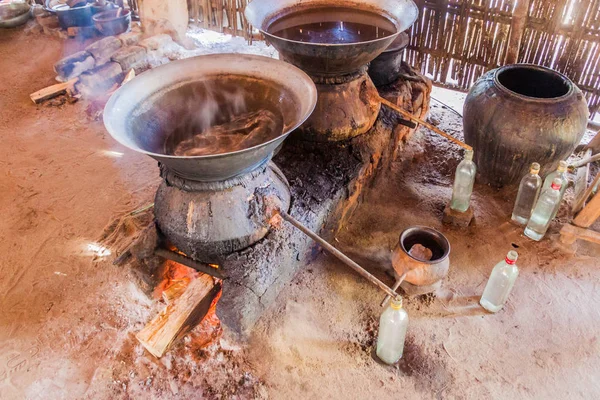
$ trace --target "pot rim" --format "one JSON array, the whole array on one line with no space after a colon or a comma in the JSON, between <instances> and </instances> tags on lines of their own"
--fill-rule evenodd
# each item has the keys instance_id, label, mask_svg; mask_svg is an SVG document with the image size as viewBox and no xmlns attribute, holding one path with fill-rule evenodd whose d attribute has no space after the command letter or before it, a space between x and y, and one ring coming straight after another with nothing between
<instances>
[{"instance_id":1,"label":"pot rim","mask_svg":"<svg viewBox=\"0 0 600 400\"><path fill-rule=\"evenodd\" d=\"M442 233L435 229L430 227L417 225L406 228L399 236L399 244L404 253L409 257L416 261L421 263L433 265L438 264L448 259L451 250L451 246L447 238ZM408 234L409 234L413 231L425 231L431 234L447 244L447 248L442 257L435 260L425 260L419 259L410 255L408 250L404 247L404 240Z\"/></svg>"},{"instance_id":2,"label":"pot rim","mask_svg":"<svg viewBox=\"0 0 600 400\"><path fill-rule=\"evenodd\" d=\"M499 89L508 94L516 97L522 99L534 102L545 103L549 103L563 100L572 95L575 90L575 84L565 75L557 71L547 67L535 64L527 63L519 63L502 66L496 69L493 76L494 82ZM499 74L508 70L518 68L528 68L533 70L542 71L556 76L564 81L569 87L568 91L562 96L546 98L534 97L521 94L509 89L500 82L498 78Z\"/></svg>"},{"instance_id":3,"label":"pot rim","mask_svg":"<svg viewBox=\"0 0 600 400\"><path fill-rule=\"evenodd\" d=\"M92 16L92 21L99 23L107 23L116 21L120 21L129 18L131 13L130 10L123 10L121 15L117 17L116 16L112 17L108 17L108 14L123 8L112 9L104 10Z\"/></svg>"}]
</instances>

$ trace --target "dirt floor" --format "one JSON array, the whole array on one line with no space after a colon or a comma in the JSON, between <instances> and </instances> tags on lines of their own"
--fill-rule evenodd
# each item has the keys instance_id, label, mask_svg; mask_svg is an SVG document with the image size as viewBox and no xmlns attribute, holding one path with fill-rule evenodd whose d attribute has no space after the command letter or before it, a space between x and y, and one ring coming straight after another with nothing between
<instances>
[{"instance_id":1,"label":"dirt floor","mask_svg":"<svg viewBox=\"0 0 600 400\"><path fill-rule=\"evenodd\" d=\"M101 122L88 119L85 101L56 107L32 104L27 95L54 82L53 63L82 45L41 35L25 35L19 30L0 32L0 134L3 144L0 148L0 255L0 399L255 398L405 398L409 399L542 398L596 399L600 397L599 284L600 247L578 242L575 250L557 245L559 222L553 225L547 239L537 244L508 222L515 193L510 190L498 191L476 184L473 202L477 223L464 232L441 226L441 213L451 194L452 172L462 155L458 148L421 129L412 137L392 170L384 172L368 191L350 223L342 229L335 242L391 285L389 256L401 230L411 225L428 225L441 230L452 243L451 268L441 290L434 295L405 300L410 319L405 355L397 367L381 366L372 356L383 294L326 254L301 273L260 321L248 343L237 342L227 333L207 347L200 347L196 330L159 360L148 354L133 336L165 305L143 293L129 266L112 266L113 255L97 243L105 227L117 218L151 202L159 180L156 163L117 144L106 132ZM512 248L519 252L520 275L506 307L497 314L487 314L477 303L491 269ZM458 116L432 101L431 121L460 137L461 122ZM460 104L461 96L435 89L433 96L451 104ZM566 206L558 216L566 221Z\"/></svg>"}]
</instances>

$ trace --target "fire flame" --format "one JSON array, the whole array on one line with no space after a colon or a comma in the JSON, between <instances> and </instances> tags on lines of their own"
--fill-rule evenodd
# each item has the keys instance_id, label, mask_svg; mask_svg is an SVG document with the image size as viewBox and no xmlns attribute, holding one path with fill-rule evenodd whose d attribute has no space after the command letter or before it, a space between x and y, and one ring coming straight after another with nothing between
<instances>
[{"instance_id":1,"label":"fire flame","mask_svg":"<svg viewBox=\"0 0 600 400\"><path fill-rule=\"evenodd\" d=\"M164 266L162 279L155 289L153 294L155 298L159 299L161 298L168 303L173 301L185 292L186 288L192 280L197 278L201 273L191 268L170 260L166 260ZM220 321L216 313L216 307L222 293L221 289L214 298L207 313L197 326L188 334L192 341L192 348L201 349L207 346L220 337L222 333L222 329ZM219 265L210 265L217 268Z\"/></svg>"}]
</instances>

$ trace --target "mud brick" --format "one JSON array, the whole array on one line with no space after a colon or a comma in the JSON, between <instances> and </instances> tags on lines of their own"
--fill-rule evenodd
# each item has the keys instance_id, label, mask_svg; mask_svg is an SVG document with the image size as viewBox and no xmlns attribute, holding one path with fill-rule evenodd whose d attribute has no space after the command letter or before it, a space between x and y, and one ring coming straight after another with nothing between
<instances>
[{"instance_id":1,"label":"mud brick","mask_svg":"<svg viewBox=\"0 0 600 400\"><path fill-rule=\"evenodd\" d=\"M91 54L85 51L81 51L62 59L55 64L54 67L55 72L63 79L68 80L78 76L84 72L92 69L95 65L95 61Z\"/></svg>"},{"instance_id":2,"label":"mud brick","mask_svg":"<svg viewBox=\"0 0 600 400\"><path fill-rule=\"evenodd\" d=\"M121 65L123 71L127 71L132 68L136 69L136 67L146 64L146 49L140 46L129 46L123 48L115 53L112 57L111 60Z\"/></svg>"},{"instance_id":3,"label":"mud brick","mask_svg":"<svg viewBox=\"0 0 600 400\"><path fill-rule=\"evenodd\" d=\"M122 42L124 46L129 46L138 44L141 41L142 37L142 33L140 32L135 32L131 31L119 35L118 38Z\"/></svg>"},{"instance_id":4,"label":"mud brick","mask_svg":"<svg viewBox=\"0 0 600 400\"><path fill-rule=\"evenodd\" d=\"M111 36L102 39L88 46L85 50L92 54L95 60L97 66L109 62L113 54L119 50L122 46L122 42L117 38L113 36Z\"/></svg>"},{"instance_id":5,"label":"mud brick","mask_svg":"<svg viewBox=\"0 0 600 400\"><path fill-rule=\"evenodd\" d=\"M120 82L123 71L119 63L110 62L83 74L79 78L79 82L78 89L86 96L97 96L102 94L109 89L116 83Z\"/></svg>"},{"instance_id":6,"label":"mud brick","mask_svg":"<svg viewBox=\"0 0 600 400\"><path fill-rule=\"evenodd\" d=\"M444 210L442 222L445 224L450 225L461 228L467 228L471 223L474 217L474 212L470 206L465 212L459 212L451 209L449 204Z\"/></svg>"}]
</instances>

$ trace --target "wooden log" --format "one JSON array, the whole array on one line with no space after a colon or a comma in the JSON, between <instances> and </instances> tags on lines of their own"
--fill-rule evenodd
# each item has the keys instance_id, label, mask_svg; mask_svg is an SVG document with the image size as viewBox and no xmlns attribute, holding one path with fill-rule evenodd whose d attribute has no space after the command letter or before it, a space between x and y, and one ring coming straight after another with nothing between
<instances>
[{"instance_id":1,"label":"wooden log","mask_svg":"<svg viewBox=\"0 0 600 400\"><path fill-rule=\"evenodd\" d=\"M577 239L585 240L591 242L595 243L600 244L600 232L597 232L590 229L581 228L570 224L565 224L560 231L561 235L561 242L567 244L571 244Z\"/></svg>"},{"instance_id":2,"label":"wooden log","mask_svg":"<svg viewBox=\"0 0 600 400\"><path fill-rule=\"evenodd\" d=\"M36 104L40 103L44 101L62 94L66 93L68 89L72 89L79 78L75 78L66 82L55 84L35 92L30 95L31 100Z\"/></svg>"},{"instance_id":3,"label":"wooden log","mask_svg":"<svg viewBox=\"0 0 600 400\"><path fill-rule=\"evenodd\" d=\"M139 342L152 354L157 357L161 357L176 340L184 335L196 326L207 313L213 300L218 293L221 287L221 282L215 284L213 278L207 275L201 275L192 281L191 281L184 293L172 302L141 330L136 336Z\"/></svg>"},{"instance_id":4,"label":"wooden log","mask_svg":"<svg viewBox=\"0 0 600 400\"><path fill-rule=\"evenodd\" d=\"M166 304L170 304L184 293L189 285L191 279L187 278L183 278L174 282L162 292L162 297Z\"/></svg>"}]
</instances>

